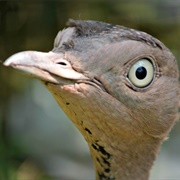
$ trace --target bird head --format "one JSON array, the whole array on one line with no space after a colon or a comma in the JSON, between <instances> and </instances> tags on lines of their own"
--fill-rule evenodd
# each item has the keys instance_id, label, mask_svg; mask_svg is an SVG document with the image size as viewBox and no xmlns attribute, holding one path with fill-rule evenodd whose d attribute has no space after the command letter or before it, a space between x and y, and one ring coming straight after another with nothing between
<instances>
[{"instance_id":1,"label":"bird head","mask_svg":"<svg viewBox=\"0 0 180 180\"><path fill-rule=\"evenodd\" d=\"M45 53L34 51L27 51L18 53L10 57L5 63L6 66L10 66L40 80L47 87L63 110L81 132L89 144L90 148L98 149L94 144L98 142L106 144L107 153L110 148L107 144L118 149L119 140L129 142L152 142L152 140L164 140L178 116L179 98L178 67L175 58L172 54L160 41L146 33L121 26L113 25L101 22L91 21L70 20L68 23L69 27L59 32L55 40L52 51Z\"/></svg>"},{"instance_id":2,"label":"bird head","mask_svg":"<svg viewBox=\"0 0 180 180\"><path fill-rule=\"evenodd\" d=\"M103 123L103 117L109 119L106 123L115 125L117 129L138 130L145 132L153 136L162 136L168 132L177 116L177 105L179 100L178 69L175 58L169 50L159 41L146 33L123 27L94 21L78 21L71 20L67 23L71 27L59 32L55 40L53 50L47 53L32 51L20 52L10 57L5 63L6 66L11 66L41 80L45 85L53 94L58 102L62 101L65 103L60 103L63 108L67 109L71 112L71 102L78 113L78 106L83 102L79 110L79 114L84 113L85 109L90 114L101 116L93 119L101 119L100 124ZM60 94L63 90L63 95ZM60 97L54 94L57 93Z\"/></svg>"}]
</instances>

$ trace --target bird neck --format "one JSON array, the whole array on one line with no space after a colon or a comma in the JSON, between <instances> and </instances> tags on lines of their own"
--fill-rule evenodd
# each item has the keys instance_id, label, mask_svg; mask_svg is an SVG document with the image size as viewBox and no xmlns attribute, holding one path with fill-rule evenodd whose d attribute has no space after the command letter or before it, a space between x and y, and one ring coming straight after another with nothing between
<instances>
[{"instance_id":1,"label":"bird neck","mask_svg":"<svg viewBox=\"0 0 180 180\"><path fill-rule=\"evenodd\" d=\"M104 142L97 140L93 142L88 140L88 142L96 171L96 180L103 180L107 179L112 180L118 179L125 180L148 180L150 171L159 149L161 141L157 139L151 137L147 138L141 137L143 138L138 140L134 140L127 138L122 138L122 136L117 140L110 138L105 139L104 136Z\"/></svg>"},{"instance_id":2,"label":"bird neck","mask_svg":"<svg viewBox=\"0 0 180 180\"><path fill-rule=\"evenodd\" d=\"M160 145L163 139L153 137L144 132L142 127L137 126L133 126L131 121L121 119L126 116L126 110L123 110L122 118L120 118L122 114L114 113L108 113L114 111L114 104L110 105L105 103L100 107L106 107L100 110L99 105L96 104L96 100L92 98L89 98L90 102L88 101L86 96L77 96L75 91L74 96L70 91L69 95L67 90L74 91L73 87L59 87L52 84L48 84L47 88L52 92L52 94L60 106L72 121L82 134L86 140L88 144L90 149L91 155L93 159L96 172L96 180L120 180L147 180L149 176L149 173L157 154L159 150ZM92 95L91 97L97 97ZM121 106L122 109L125 106Z\"/></svg>"}]
</instances>

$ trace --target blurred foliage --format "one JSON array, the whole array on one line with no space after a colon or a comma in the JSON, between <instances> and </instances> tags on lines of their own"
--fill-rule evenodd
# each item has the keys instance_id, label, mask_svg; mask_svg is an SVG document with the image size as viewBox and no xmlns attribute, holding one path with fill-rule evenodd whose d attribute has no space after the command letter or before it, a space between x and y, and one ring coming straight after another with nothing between
<instances>
[{"instance_id":1,"label":"blurred foliage","mask_svg":"<svg viewBox=\"0 0 180 180\"><path fill-rule=\"evenodd\" d=\"M52 49L54 38L59 30L65 27L66 22L69 18L80 19L90 19L104 21L111 23L118 24L145 31L161 40L163 42L170 48L178 59L180 59L180 53L179 49L180 45L180 0L137 0L135 1L125 0L67 0L11 0L5 1L1 0L0 3L0 62L4 61L9 56L19 51L30 50L48 51ZM26 179L37 179L46 178L31 162L27 162L25 156L17 146L17 148L8 141L6 129L6 125L9 116L8 114L10 99L16 94L22 93L28 86L29 81L13 71L0 65L0 148L0 179L16 179L19 172L25 173L27 168L30 170L35 177L29 177Z\"/></svg>"}]
</instances>

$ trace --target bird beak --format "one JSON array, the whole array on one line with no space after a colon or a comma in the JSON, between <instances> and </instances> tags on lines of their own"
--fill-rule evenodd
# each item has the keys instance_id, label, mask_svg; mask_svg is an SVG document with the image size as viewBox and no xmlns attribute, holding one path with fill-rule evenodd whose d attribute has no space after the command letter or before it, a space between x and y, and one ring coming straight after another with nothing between
<instances>
[{"instance_id":1,"label":"bird beak","mask_svg":"<svg viewBox=\"0 0 180 180\"><path fill-rule=\"evenodd\" d=\"M63 54L62 53L58 53L50 52L46 53L35 51L25 51L13 55L7 59L4 63L5 66L10 66L27 74L31 76L39 79L43 81L49 82L57 84L61 84L65 83L66 80L76 80L74 81L80 80L87 79L87 77L80 73L79 73L72 68L71 64L67 60L63 58Z\"/></svg>"}]
</instances>

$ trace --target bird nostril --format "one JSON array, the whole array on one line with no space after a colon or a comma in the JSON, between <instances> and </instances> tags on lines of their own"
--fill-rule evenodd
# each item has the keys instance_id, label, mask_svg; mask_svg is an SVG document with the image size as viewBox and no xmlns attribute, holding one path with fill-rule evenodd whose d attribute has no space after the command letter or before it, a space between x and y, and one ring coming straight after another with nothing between
<instances>
[{"instance_id":1,"label":"bird nostril","mask_svg":"<svg viewBox=\"0 0 180 180\"><path fill-rule=\"evenodd\" d=\"M66 67L66 68L71 67L71 65L67 60L63 59L58 59L60 60L55 61L56 64Z\"/></svg>"},{"instance_id":2,"label":"bird nostril","mask_svg":"<svg viewBox=\"0 0 180 180\"><path fill-rule=\"evenodd\" d=\"M68 65L64 62L57 62L57 64L65 66Z\"/></svg>"}]
</instances>

